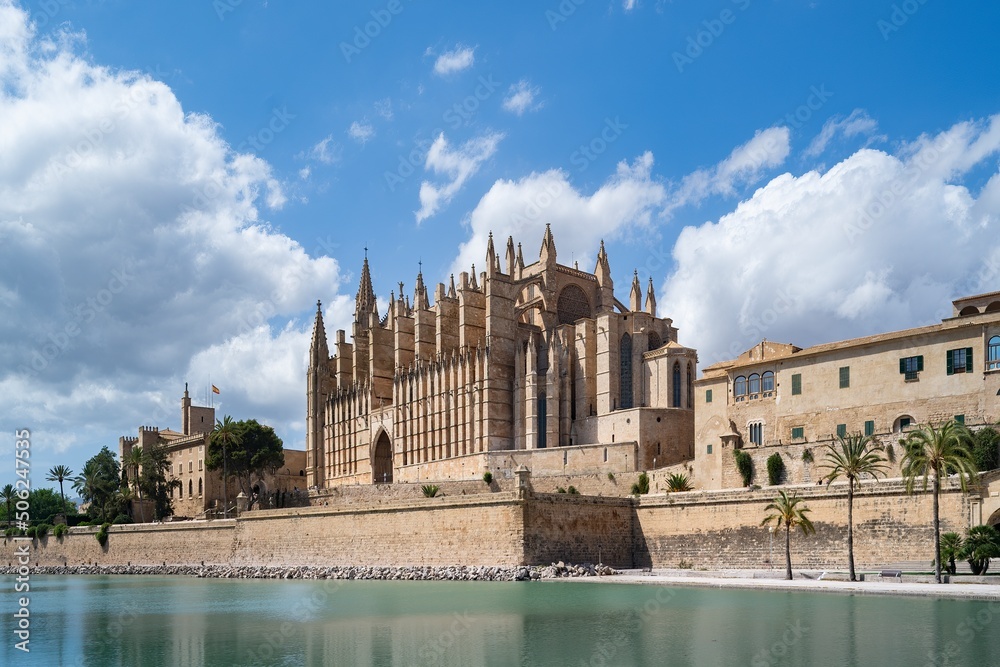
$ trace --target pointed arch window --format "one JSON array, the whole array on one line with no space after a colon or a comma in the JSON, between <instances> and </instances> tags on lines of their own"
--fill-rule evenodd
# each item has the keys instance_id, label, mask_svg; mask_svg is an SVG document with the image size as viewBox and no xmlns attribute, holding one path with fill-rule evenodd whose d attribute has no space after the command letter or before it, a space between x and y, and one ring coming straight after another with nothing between
<instances>
[{"instance_id":1,"label":"pointed arch window","mask_svg":"<svg viewBox=\"0 0 1000 667\"><path fill-rule=\"evenodd\" d=\"M687 392L687 402L686 407L689 409L693 408L694 400L693 395L693 378L694 372L693 365L690 361L687 366L686 384Z\"/></svg>"},{"instance_id":2,"label":"pointed arch window","mask_svg":"<svg viewBox=\"0 0 1000 667\"><path fill-rule=\"evenodd\" d=\"M671 407L677 408L681 407L681 368L678 360L674 362L672 374L672 400Z\"/></svg>"},{"instance_id":3,"label":"pointed arch window","mask_svg":"<svg viewBox=\"0 0 1000 667\"><path fill-rule=\"evenodd\" d=\"M620 409L629 409L633 407L632 342L632 337L627 333L622 336L620 343Z\"/></svg>"}]
</instances>

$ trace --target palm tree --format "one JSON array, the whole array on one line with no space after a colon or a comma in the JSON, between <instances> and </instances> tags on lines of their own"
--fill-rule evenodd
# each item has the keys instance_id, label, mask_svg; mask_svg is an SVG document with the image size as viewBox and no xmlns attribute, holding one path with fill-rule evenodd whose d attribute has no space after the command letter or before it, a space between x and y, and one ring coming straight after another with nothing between
<instances>
[{"instance_id":1,"label":"palm tree","mask_svg":"<svg viewBox=\"0 0 1000 667\"><path fill-rule=\"evenodd\" d=\"M987 572L991 558L1000 558L1000 535L994 527L989 525L978 525L968 529L966 537L959 553L960 557L967 559L973 575L983 575Z\"/></svg>"},{"instance_id":2,"label":"palm tree","mask_svg":"<svg viewBox=\"0 0 1000 667\"><path fill-rule=\"evenodd\" d=\"M774 500L766 506L765 511L773 511L761 522L762 526L774 523L776 528L785 527L786 579L790 580L793 578L792 573L790 551L790 532L792 528L798 527L804 535L815 533L815 528L806 514L811 511L808 507L799 504L804 500L794 495L790 497L782 489Z\"/></svg>"},{"instance_id":3,"label":"palm tree","mask_svg":"<svg viewBox=\"0 0 1000 667\"><path fill-rule=\"evenodd\" d=\"M140 470L145 462L145 454L141 446L135 445L130 450L123 459L122 464L130 483L134 488L140 511L140 522L144 523L141 489L140 484Z\"/></svg>"},{"instance_id":4,"label":"palm tree","mask_svg":"<svg viewBox=\"0 0 1000 667\"><path fill-rule=\"evenodd\" d=\"M963 539L957 532L948 532L941 535L941 559L942 563L946 563L945 568L948 573L953 575L957 572L956 558L960 557L964 543Z\"/></svg>"},{"instance_id":5,"label":"palm tree","mask_svg":"<svg viewBox=\"0 0 1000 667\"><path fill-rule=\"evenodd\" d=\"M223 450L223 471L224 517L228 518L227 475L227 458L226 449L227 445L239 444L241 439L237 429L237 424L230 415L226 415L222 421L217 420L216 424L211 434L212 439L222 444Z\"/></svg>"},{"instance_id":6,"label":"palm tree","mask_svg":"<svg viewBox=\"0 0 1000 667\"><path fill-rule=\"evenodd\" d=\"M66 504L63 486L64 481L72 478L72 470L68 467L64 465L57 465L50 469L46 478L47 481L58 481L60 488L60 493L62 500L62 508L64 514Z\"/></svg>"},{"instance_id":7,"label":"palm tree","mask_svg":"<svg viewBox=\"0 0 1000 667\"><path fill-rule=\"evenodd\" d=\"M0 491L0 497L4 502L6 506L7 516L7 523L9 529L11 527L13 516L13 506L18 496L18 495L13 485L7 483Z\"/></svg>"},{"instance_id":8,"label":"palm tree","mask_svg":"<svg viewBox=\"0 0 1000 667\"><path fill-rule=\"evenodd\" d=\"M901 467L908 494L912 493L918 476L923 478L922 488L925 492L932 477L935 579L937 583L941 583L941 558L939 496L942 476L957 473L960 486L963 492L967 490L969 480L977 472L972 455L972 436L964 426L951 420L937 428L929 424L909 433L901 443L906 448Z\"/></svg>"},{"instance_id":9,"label":"palm tree","mask_svg":"<svg viewBox=\"0 0 1000 667\"><path fill-rule=\"evenodd\" d=\"M669 474L666 480L667 487L669 492L683 492L693 490L693 487L688 476L682 473Z\"/></svg>"},{"instance_id":10,"label":"palm tree","mask_svg":"<svg viewBox=\"0 0 1000 667\"><path fill-rule=\"evenodd\" d=\"M860 481L863 476L869 475L877 479L878 475L885 475L887 467L885 461L878 452L871 437L859 434L845 436L837 436L837 442L826 445L826 455L822 466L830 471L827 476L827 486L840 477L844 477L848 482L848 552L850 581L856 581L853 534L853 502L855 489L860 487Z\"/></svg>"}]
</instances>

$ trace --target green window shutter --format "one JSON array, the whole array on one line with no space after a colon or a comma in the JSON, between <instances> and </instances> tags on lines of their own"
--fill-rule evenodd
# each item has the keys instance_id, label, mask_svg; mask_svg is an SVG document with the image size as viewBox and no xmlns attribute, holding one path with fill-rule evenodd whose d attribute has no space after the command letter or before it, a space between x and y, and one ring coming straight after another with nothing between
<instances>
[{"instance_id":1,"label":"green window shutter","mask_svg":"<svg viewBox=\"0 0 1000 667\"><path fill-rule=\"evenodd\" d=\"M917 355L917 371L921 373L924 369L924 359L923 355L919 355L918 357Z\"/></svg>"},{"instance_id":2,"label":"green window shutter","mask_svg":"<svg viewBox=\"0 0 1000 667\"><path fill-rule=\"evenodd\" d=\"M791 379L792 381L792 395L799 395L802 393L801 374L793 374Z\"/></svg>"},{"instance_id":3,"label":"green window shutter","mask_svg":"<svg viewBox=\"0 0 1000 667\"><path fill-rule=\"evenodd\" d=\"M874 420L869 420L865 422L865 435L870 436L874 434Z\"/></svg>"},{"instance_id":4,"label":"green window shutter","mask_svg":"<svg viewBox=\"0 0 1000 667\"><path fill-rule=\"evenodd\" d=\"M793 427L791 433L791 437L793 440L802 439L804 438L804 427Z\"/></svg>"},{"instance_id":5,"label":"green window shutter","mask_svg":"<svg viewBox=\"0 0 1000 667\"><path fill-rule=\"evenodd\" d=\"M707 447L707 454L709 454L709 455L713 453L713 446L712 444L708 444Z\"/></svg>"},{"instance_id":6,"label":"green window shutter","mask_svg":"<svg viewBox=\"0 0 1000 667\"><path fill-rule=\"evenodd\" d=\"M846 367L841 367L839 370L839 384L840 388L848 388L850 385L850 366Z\"/></svg>"},{"instance_id":7,"label":"green window shutter","mask_svg":"<svg viewBox=\"0 0 1000 667\"><path fill-rule=\"evenodd\" d=\"M900 374L904 374L906 371L906 358L900 358L899 363L899 370Z\"/></svg>"},{"instance_id":8,"label":"green window shutter","mask_svg":"<svg viewBox=\"0 0 1000 667\"><path fill-rule=\"evenodd\" d=\"M969 373L973 372L973 348L969 347L971 348L966 348L966 372Z\"/></svg>"},{"instance_id":9,"label":"green window shutter","mask_svg":"<svg viewBox=\"0 0 1000 667\"><path fill-rule=\"evenodd\" d=\"M705 402L707 403L711 403L713 398L713 393L711 389L707 390L706 391L705 398Z\"/></svg>"},{"instance_id":10,"label":"green window shutter","mask_svg":"<svg viewBox=\"0 0 1000 667\"><path fill-rule=\"evenodd\" d=\"M964 425L965 423L965 416L966 415L963 414L959 415L955 415L953 420L959 424Z\"/></svg>"},{"instance_id":11,"label":"green window shutter","mask_svg":"<svg viewBox=\"0 0 1000 667\"><path fill-rule=\"evenodd\" d=\"M946 371L947 375L954 375L953 351L949 349L946 354Z\"/></svg>"},{"instance_id":12,"label":"green window shutter","mask_svg":"<svg viewBox=\"0 0 1000 667\"><path fill-rule=\"evenodd\" d=\"M836 428L837 436L840 437L846 437L847 429L846 424L838 424Z\"/></svg>"}]
</instances>

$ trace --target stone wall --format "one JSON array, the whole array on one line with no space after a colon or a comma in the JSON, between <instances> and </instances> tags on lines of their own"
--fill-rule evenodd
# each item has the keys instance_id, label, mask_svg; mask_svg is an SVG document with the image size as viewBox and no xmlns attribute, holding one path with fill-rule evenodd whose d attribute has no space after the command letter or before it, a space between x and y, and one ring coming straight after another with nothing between
<instances>
[{"instance_id":1,"label":"stone wall","mask_svg":"<svg viewBox=\"0 0 1000 667\"><path fill-rule=\"evenodd\" d=\"M562 561L570 563L602 563L617 567L632 567L632 539L634 514L631 500L626 498L600 498L562 494L535 494L530 502L525 504L524 517L524 557L526 563L541 564Z\"/></svg>"}]
</instances>

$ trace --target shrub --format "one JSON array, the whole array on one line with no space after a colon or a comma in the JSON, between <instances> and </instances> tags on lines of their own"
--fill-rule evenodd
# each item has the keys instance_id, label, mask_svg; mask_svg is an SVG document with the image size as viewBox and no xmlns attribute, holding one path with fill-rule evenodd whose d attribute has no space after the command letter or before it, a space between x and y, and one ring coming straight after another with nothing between
<instances>
[{"instance_id":1,"label":"shrub","mask_svg":"<svg viewBox=\"0 0 1000 667\"><path fill-rule=\"evenodd\" d=\"M666 480L668 492L681 492L694 490L690 482L690 478L686 475L681 473L675 473L669 475Z\"/></svg>"},{"instance_id":2,"label":"shrub","mask_svg":"<svg viewBox=\"0 0 1000 667\"><path fill-rule=\"evenodd\" d=\"M95 537L101 546L103 547L106 545L108 538L108 530L112 524L108 523L103 523L95 536Z\"/></svg>"},{"instance_id":3,"label":"shrub","mask_svg":"<svg viewBox=\"0 0 1000 667\"><path fill-rule=\"evenodd\" d=\"M69 528L66 524L60 524L55 526L53 530L53 534L57 539L61 540L64 535L68 532Z\"/></svg>"},{"instance_id":4,"label":"shrub","mask_svg":"<svg viewBox=\"0 0 1000 667\"><path fill-rule=\"evenodd\" d=\"M608 472L607 475L609 481L613 482L615 481L615 477L613 473L614 472Z\"/></svg>"},{"instance_id":5,"label":"shrub","mask_svg":"<svg viewBox=\"0 0 1000 667\"><path fill-rule=\"evenodd\" d=\"M4 536L7 538L12 537L19 536L21 531L17 528L12 526L5 529Z\"/></svg>"},{"instance_id":6,"label":"shrub","mask_svg":"<svg viewBox=\"0 0 1000 667\"><path fill-rule=\"evenodd\" d=\"M639 475L637 482L632 484L631 490L631 494L636 496L650 493L649 492L649 476L644 472Z\"/></svg>"},{"instance_id":7,"label":"shrub","mask_svg":"<svg viewBox=\"0 0 1000 667\"><path fill-rule=\"evenodd\" d=\"M40 540L46 537L51 527L48 523L41 523L36 528L36 538Z\"/></svg>"},{"instance_id":8,"label":"shrub","mask_svg":"<svg viewBox=\"0 0 1000 667\"><path fill-rule=\"evenodd\" d=\"M439 490L439 486L435 485L425 485L421 486L424 497L433 498L438 494Z\"/></svg>"},{"instance_id":9,"label":"shrub","mask_svg":"<svg viewBox=\"0 0 1000 667\"><path fill-rule=\"evenodd\" d=\"M568 494L572 494L579 495L579 491L573 486L572 485L568 487L567 492Z\"/></svg>"},{"instance_id":10,"label":"shrub","mask_svg":"<svg viewBox=\"0 0 1000 667\"><path fill-rule=\"evenodd\" d=\"M778 485L783 482L785 474L785 465L780 454L776 452L770 456L767 460L768 480L770 485Z\"/></svg>"},{"instance_id":11,"label":"shrub","mask_svg":"<svg viewBox=\"0 0 1000 667\"><path fill-rule=\"evenodd\" d=\"M985 525L979 525L968 529L964 542L959 551L959 556L966 559L974 575L981 575L986 574L991 558L1000 558L1000 533L993 526Z\"/></svg>"},{"instance_id":12,"label":"shrub","mask_svg":"<svg viewBox=\"0 0 1000 667\"><path fill-rule=\"evenodd\" d=\"M998 450L1000 450L1000 432L990 427L978 430L974 435L973 456L978 470L984 472L997 468L1000 463L998 460Z\"/></svg>"},{"instance_id":13,"label":"shrub","mask_svg":"<svg viewBox=\"0 0 1000 667\"><path fill-rule=\"evenodd\" d=\"M115 525L128 524L133 523L132 519L125 514L118 514L112 522Z\"/></svg>"},{"instance_id":14,"label":"shrub","mask_svg":"<svg viewBox=\"0 0 1000 667\"><path fill-rule=\"evenodd\" d=\"M678 569L686 569L688 570L693 569L693 563L684 559L681 559L678 565Z\"/></svg>"},{"instance_id":15,"label":"shrub","mask_svg":"<svg viewBox=\"0 0 1000 667\"><path fill-rule=\"evenodd\" d=\"M557 487L556 492L564 494L568 492L567 491L565 488L561 487Z\"/></svg>"},{"instance_id":16,"label":"shrub","mask_svg":"<svg viewBox=\"0 0 1000 667\"><path fill-rule=\"evenodd\" d=\"M33 539L36 537L37 531L37 526L29 526L25 532L26 536Z\"/></svg>"},{"instance_id":17,"label":"shrub","mask_svg":"<svg viewBox=\"0 0 1000 667\"><path fill-rule=\"evenodd\" d=\"M492 484L494 479L493 475L490 471L486 471L483 475L483 480L485 484L490 485Z\"/></svg>"},{"instance_id":18,"label":"shrub","mask_svg":"<svg viewBox=\"0 0 1000 667\"><path fill-rule=\"evenodd\" d=\"M752 457L747 453L739 448L734 451L735 462L737 469L742 479L744 486L750 486L753 478L753 464Z\"/></svg>"},{"instance_id":19,"label":"shrub","mask_svg":"<svg viewBox=\"0 0 1000 667\"><path fill-rule=\"evenodd\" d=\"M895 452L893 445L890 442L885 448L886 458L890 463L894 463L896 459Z\"/></svg>"},{"instance_id":20,"label":"shrub","mask_svg":"<svg viewBox=\"0 0 1000 667\"><path fill-rule=\"evenodd\" d=\"M814 456L811 449L805 449L802 454L802 461L805 463L810 464L814 462Z\"/></svg>"}]
</instances>

